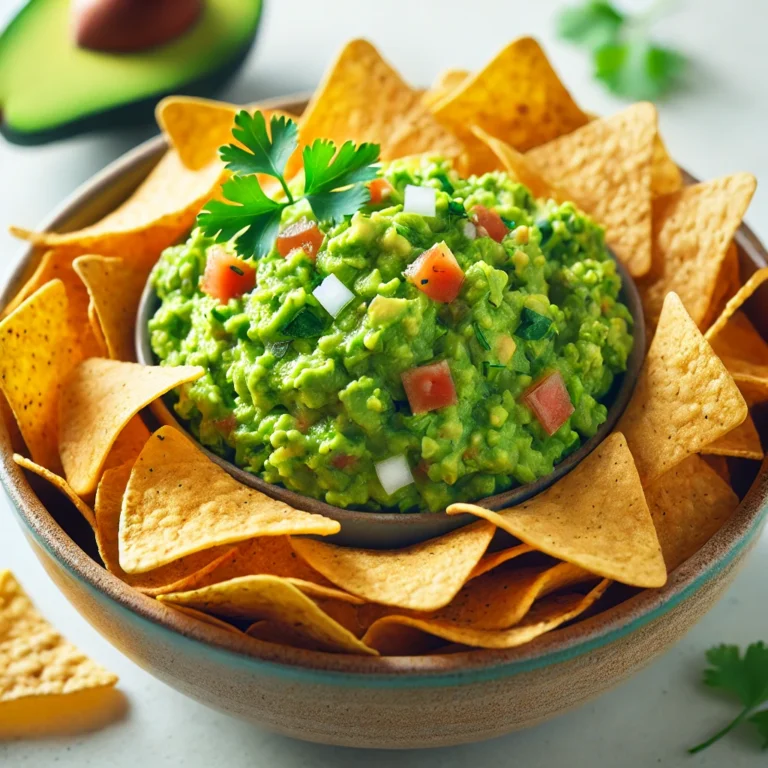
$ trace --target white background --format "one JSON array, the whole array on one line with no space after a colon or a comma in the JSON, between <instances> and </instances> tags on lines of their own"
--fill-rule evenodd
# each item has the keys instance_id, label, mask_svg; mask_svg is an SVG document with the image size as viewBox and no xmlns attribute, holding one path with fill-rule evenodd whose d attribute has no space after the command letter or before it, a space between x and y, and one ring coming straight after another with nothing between
<instances>
[{"instance_id":1,"label":"white background","mask_svg":"<svg viewBox=\"0 0 768 768\"><path fill-rule=\"evenodd\" d=\"M80 618L49 581L22 538L4 497L0 497L0 568L11 567L48 618L91 655L119 674L131 708L125 720L95 734L71 739L0 746L1 766L147 766L286 768L365 765L379 767L525 766L529 768L602 768L610 766L708 766L740 768L767 764L752 733L743 730L693 759L684 752L735 714L735 706L703 690L699 682L705 648L721 642L746 643L768 637L768 609L766 602L768 539L763 538L729 593L689 636L637 677L596 702L533 730L478 745L410 753L366 752L311 745L276 736L204 708L153 679L115 651ZM385 0L270 0L259 41L245 69L222 97L242 102L313 87L336 49L351 36L366 36L375 41L411 82L425 85L444 67L478 68L509 39L530 32L544 42L558 70L583 107L606 114L622 106L590 80L587 59L578 51L553 39L553 16L560 3L547 0ZM657 25L658 34L688 53L694 62L691 88L660 107L662 132L676 160L704 179L739 170L751 170L762 182L748 215L749 224L768 241L768 44L765 38L768 4L761 0L682 0L676 12ZM16 148L0 142L0 272L4 278L15 262L19 247L5 232L9 223L32 227L79 184L152 132L148 129L102 133L36 148ZM0 0L0 15L9 8Z\"/></svg>"}]
</instances>

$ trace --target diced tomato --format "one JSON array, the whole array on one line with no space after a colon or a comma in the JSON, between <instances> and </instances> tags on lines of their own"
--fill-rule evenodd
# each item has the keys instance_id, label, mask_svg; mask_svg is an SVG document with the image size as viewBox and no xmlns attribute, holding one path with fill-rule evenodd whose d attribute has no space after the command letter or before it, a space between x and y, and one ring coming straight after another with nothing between
<instances>
[{"instance_id":1,"label":"diced tomato","mask_svg":"<svg viewBox=\"0 0 768 768\"><path fill-rule=\"evenodd\" d=\"M201 285L202 291L225 305L232 298L238 297L252 290L256 284L256 269L241 259L226 252L223 248L216 246L209 249L206 266Z\"/></svg>"},{"instance_id":2,"label":"diced tomato","mask_svg":"<svg viewBox=\"0 0 768 768\"><path fill-rule=\"evenodd\" d=\"M225 437L229 437L234 429L237 427L237 421L234 415L232 414L228 416L228 417L214 421L214 425L219 432Z\"/></svg>"},{"instance_id":3,"label":"diced tomato","mask_svg":"<svg viewBox=\"0 0 768 768\"><path fill-rule=\"evenodd\" d=\"M471 216L472 220L478 227L482 227L492 239L500 243L509 231L500 216L494 212L481 205L475 205L471 211Z\"/></svg>"},{"instance_id":4,"label":"diced tomato","mask_svg":"<svg viewBox=\"0 0 768 768\"><path fill-rule=\"evenodd\" d=\"M380 204L389 198L393 190L392 186L386 179L380 178L376 178L369 183L370 201L373 204Z\"/></svg>"},{"instance_id":5,"label":"diced tomato","mask_svg":"<svg viewBox=\"0 0 768 768\"><path fill-rule=\"evenodd\" d=\"M544 429L549 435L553 435L567 420L575 411L562 376L560 372L553 372L531 386L526 392L523 397L524 402L531 408Z\"/></svg>"},{"instance_id":6,"label":"diced tomato","mask_svg":"<svg viewBox=\"0 0 768 768\"><path fill-rule=\"evenodd\" d=\"M458 400L450 369L446 360L412 369L403 373L401 377L406 394L413 414L419 414L456 404Z\"/></svg>"},{"instance_id":7,"label":"diced tomato","mask_svg":"<svg viewBox=\"0 0 768 768\"><path fill-rule=\"evenodd\" d=\"M322 244L324 236L315 222L302 218L279 233L276 241L277 249L281 256L285 257L297 249L302 249L309 258L314 260Z\"/></svg>"},{"instance_id":8,"label":"diced tomato","mask_svg":"<svg viewBox=\"0 0 768 768\"><path fill-rule=\"evenodd\" d=\"M446 243L442 242L435 245L420 255L407 269L405 273L408 280L433 300L443 303L448 303L454 300L459 294L464 278L464 273Z\"/></svg>"},{"instance_id":9,"label":"diced tomato","mask_svg":"<svg viewBox=\"0 0 768 768\"><path fill-rule=\"evenodd\" d=\"M344 454L340 454L332 458L331 462L334 467L340 470L344 470L354 465L357 461L357 457Z\"/></svg>"}]
</instances>

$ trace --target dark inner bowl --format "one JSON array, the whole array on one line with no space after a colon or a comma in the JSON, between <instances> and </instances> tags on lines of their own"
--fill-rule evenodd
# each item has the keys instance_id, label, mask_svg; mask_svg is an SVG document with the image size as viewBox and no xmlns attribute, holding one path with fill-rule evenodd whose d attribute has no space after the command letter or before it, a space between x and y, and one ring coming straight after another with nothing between
<instances>
[{"instance_id":1,"label":"dark inner bowl","mask_svg":"<svg viewBox=\"0 0 768 768\"><path fill-rule=\"evenodd\" d=\"M200 446L210 459L240 482L299 509L323 515L341 523L341 531L328 539L336 544L369 548L397 548L433 538L472 522L477 518L468 514L450 516L443 512L398 513L364 512L344 509L267 482ZM558 464L552 473L533 482L475 502L482 507L497 510L516 505L538 494L574 468L609 435L629 402L643 362L646 347L644 315L638 290L624 266L616 261L622 284L621 299L628 307L634 320L634 344L625 373L615 378L612 388L604 400L608 405L608 416L596 434ZM155 366L158 362L150 346L148 322L161 304L148 280L142 295L136 319L135 340L138 362ZM151 407L154 416L161 424L172 425L189 434L185 426L179 422L166 402L158 399Z\"/></svg>"}]
</instances>

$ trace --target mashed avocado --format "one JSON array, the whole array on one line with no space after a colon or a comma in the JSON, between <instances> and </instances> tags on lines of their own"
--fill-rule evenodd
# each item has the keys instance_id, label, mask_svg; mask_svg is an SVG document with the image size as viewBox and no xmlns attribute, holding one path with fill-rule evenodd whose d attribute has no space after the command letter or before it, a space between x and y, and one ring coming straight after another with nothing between
<instances>
[{"instance_id":1,"label":"mashed avocado","mask_svg":"<svg viewBox=\"0 0 768 768\"><path fill-rule=\"evenodd\" d=\"M257 285L252 291L223 305L199 288L213 242L194 231L186 243L165 250L151 277L162 304L150 322L152 348L163 365L203 365L206 375L176 394L175 410L205 446L267 480L338 506L367 510L436 511L455 501L479 499L547 475L560 460L594 434L608 413L603 401L632 350L631 313L618 299L621 284L615 264L605 248L603 230L572 205L534 199L528 189L499 172L463 180L440 158L391 162L381 173L391 186L386 201L369 205L337 226L319 224L326 237L314 261L299 249L284 257L275 249L257 263ZM458 297L447 303L436 302L403 274L425 250L443 241L465 274ZM448 362L457 403L414 415L401 378L415 368L442 361ZM555 371L561 374L574 410L571 416L550 436L523 397L531 385ZM329 275L335 275L355 296L333 319L311 293ZM374 465L394 456L405 456L415 481L389 495L381 485ZM436 216L428 217L402 211L406 184L435 188ZM500 243L472 225L466 214L481 205L500 215L508 231ZM287 209L282 229L311 213L300 205Z\"/></svg>"}]
</instances>

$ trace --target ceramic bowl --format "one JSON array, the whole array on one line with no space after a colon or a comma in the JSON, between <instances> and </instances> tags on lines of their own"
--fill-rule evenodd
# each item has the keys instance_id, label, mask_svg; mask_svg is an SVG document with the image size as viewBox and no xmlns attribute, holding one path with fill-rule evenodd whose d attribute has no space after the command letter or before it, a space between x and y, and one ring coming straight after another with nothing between
<instances>
[{"instance_id":1,"label":"ceramic bowl","mask_svg":"<svg viewBox=\"0 0 768 768\"><path fill-rule=\"evenodd\" d=\"M99 565L90 529L57 493L24 473L11 459L17 437L0 421L0 474L28 542L55 583L83 616L116 647L149 672L180 691L212 707L289 736L323 743L360 747L399 748L432 747L479 741L539 723L585 702L621 682L673 644L715 603L732 581L764 523L768 500L768 461L757 469L752 463L734 462L731 467L736 488L744 498L731 519L702 549L674 572L663 589L635 591L615 585L608 594L607 609L517 649L466 651L417 657L359 657L301 650L266 643L199 622L131 589ZM153 164L145 147L139 147L78 191L45 226L72 229L99 218L128 194ZM743 278L768 263L766 251L745 225L736 236ZM41 255L29 249L0 300L4 306ZM756 300L747 307L752 320L764 334L768 333L768 302ZM760 433L768 431L758 417Z\"/></svg>"}]
</instances>

